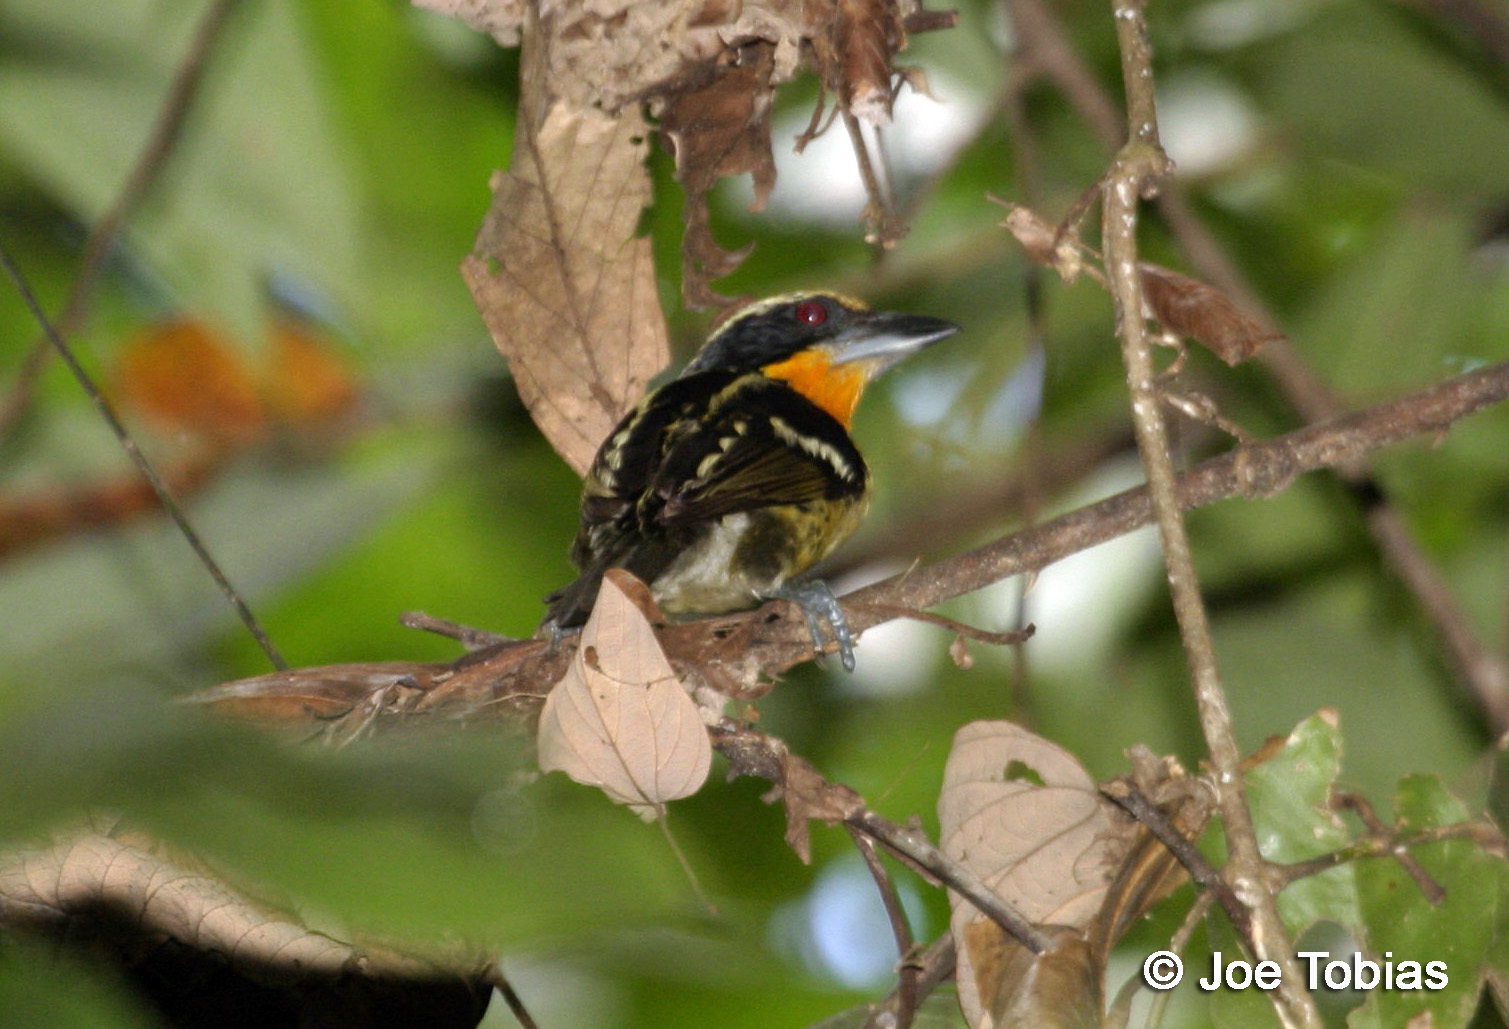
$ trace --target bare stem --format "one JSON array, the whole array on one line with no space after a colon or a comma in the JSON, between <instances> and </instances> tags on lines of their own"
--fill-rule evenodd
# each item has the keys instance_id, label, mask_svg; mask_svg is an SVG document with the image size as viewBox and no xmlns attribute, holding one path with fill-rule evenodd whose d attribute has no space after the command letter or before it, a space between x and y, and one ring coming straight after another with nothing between
<instances>
[{"instance_id":1,"label":"bare stem","mask_svg":"<svg viewBox=\"0 0 1509 1029\"><path fill-rule=\"evenodd\" d=\"M1149 41L1139 0L1113 0L1127 98L1128 142L1116 157L1102 195L1102 244L1126 370L1135 432L1162 543L1173 604L1193 683L1200 722L1214 772L1229 856L1225 874L1232 891L1250 913L1245 935L1258 959L1278 962L1284 981L1271 996L1285 1026L1319 1027L1320 1017L1303 985L1290 941L1278 914L1275 895L1267 888L1264 860L1259 850L1241 774L1241 753L1237 745L1177 493L1177 483L1145 318L1136 236L1139 197L1155 195L1158 182L1171 168L1158 143Z\"/></svg>"},{"instance_id":2,"label":"bare stem","mask_svg":"<svg viewBox=\"0 0 1509 1029\"><path fill-rule=\"evenodd\" d=\"M0 247L0 262L47 338L59 354L139 472L151 487L162 507L275 668L281 671L288 667L245 601L231 583L188 520L163 481L122 422L111 404L99 389L47 316L7 251Z\"/></svg>"},{"instance_id":3,"label":"bare stem","mask_svg":"<svg viewBox=\"0 0 1509 1029\"><path fill-rule=\"evenodd\" d=\"M1509 657L1485 647L1436 568L1363 463L1336 465L1337 476L1359 488L1359 494L1368 497L1368 526L1383 556L1414 595L1436 633L1448 664L1475 702L1494 736L1509 734ZM1058 88L1109 150L1120 146L1124 129L1109 96L1073 45L1046 0L1008 0L1023 57L1037 75ZM1166 182L1159 198L1159 210L1193 268L1262 323L1276 324L1253 288L1193 211L1177 181ZM1282 339L1268 343L1258 357L1305 422L1316 423L1339 416L1344 407L1294 348ZM1497 53L1509 48L1509 32L1502 18L1483 20L1472 0L1415 0L1445 17L1464 23Z\"/></svg>"},{"instance_id":4,"label":"bare stem","mask_svg":"<svg viewBox=\"0 0 1509 1029\"><path fill-rule=\"evenodd\" d=\"M903 827L873 812L851 790L828 783L807 766L801 782L794 782L788 773L793 757L780 739L727 720L711 730L712 745L729 760L733 774L756 776L775 783L787 794L788 812L792 810L792 795L796 795L801 808L842 823L883 845L894 854L952 889L1036 955L1051 948L1052 938L995 894L977 875L935 847L921 830Z\"/></svg>"},{"instance_id":5,"label":"bare stem","mask_svg":"<svg viewBox=\"0 0 1509 1029\"><path fill-rule=\"evenodd\" d=\"M236 0L212 0L205 10L169 86L152 131L113 204L96 222L85 242L82 261L63 308L54 325L65 339L76 332L84 320L90 294L127 219L146 195L176 147L185 119L197 94L209 53L219 35ZM4 439L28 406L46 362L54 350L45 332L38 338L26 358L11 389L0 404L0 439Z\"/></svg>"}]
</instances>

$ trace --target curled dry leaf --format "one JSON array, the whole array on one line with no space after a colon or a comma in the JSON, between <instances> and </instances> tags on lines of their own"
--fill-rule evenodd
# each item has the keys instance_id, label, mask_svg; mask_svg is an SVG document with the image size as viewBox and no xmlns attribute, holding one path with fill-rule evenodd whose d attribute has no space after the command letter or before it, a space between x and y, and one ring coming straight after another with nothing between
<instances>
[{"instance_id":1,"label":"curled dry leaf","mask_svg":"<svg viewBox=\"0 0 1509 1029\"><path fill-rule=\"evenodd\" d=\"M372 1012L382 1010L387 1019L380 1024L476 1025L487 1005L492 988L484 961L474 956L440 964L379 948L360 948L307 928L290 915L261 906L221 880L198 869L194 859L168 855L152 840L85 829L61 835L49 846L0 853L0 925L54 937L64 944L86 946L91 957L113 959L146 982L173 982L173 989L157 997L169 1010L199 1013L185 1022L202 1022L211 1010L221 1019L226 995L235 995L240 1024L313 1020L319 1024L376 1024Z\"/></svg>"},{"instance_id":2,"label":"curled dry leaf","mask_svg":"<svg viewBox=\"0 0 1509 1029\"><path fill-rule=\"evenodd\" d=\"M635 237L642 209L650 202L651 185L644 164L649 129L637 107L615 113L562 101L547 69L550 40L543 29L532 25L525 38L519 119L510 171L494 177L494 199L462 272L495 343L509 363L520 394L542 432L572 468L584 474L602 440L643 393L649 378L669 362L667 335L657 296L650 239Z\"/></svg>"},{"instance_id":3,"label":"curled dry leaf","mask_svg":"<svg viewBox=\"0 0 1509 1029\"><path fill-rule=\"evenodd\" d=\"M677 178L687 195L683 213L685 232L682 246L684 302L690 307L717 306L726 301L709 287L709 281L731 273L751 249L728 251L717 245L710 228L707 195L719 178L751 173L754 193L751 211L762 211L777 178L770 137L770 115L774 91L775 49L769 43L751 43L732 52L730 60L707 63L693 79L668 92L660 118L660 130L675 155Z\"/></svg>"},{"instance_id":4,"label":"curled dry leaf","mask_svg":"<svg viewBox=\"0 0 1509 1029\"><path fill-rule=\"evenodd\" d=\"M1177 334L1196 340L1230 366L1234 366L1254 356L1266 342L1280 338L1282 334L1261 324L1257 319L1243 311L1222 292L1205 283L1152 263L1139 263L1145 300L1154 317L1166 328Z\"/></svg>"},{"instance_id":5,"label":"curled dry leaf","mask_svg":"<svg viewBox=\"0 0 1509 1029\"><path fill-rule=\"evenodd\" d=\"M464 272L491 332L520 380L520 390L545 435L579 472L592 454L575 436L590 436L592 449L616 419L599 426L598 408L618 410L637 399L645 378L664 366L663 325L652 319L660 348L654 361L637 348L636 328L653 336L643 305L655 301L648 240L634 238L640 208L650 200L649 180L642 167L645 127L639 107L650 100L676 150L678 178L687 194L683 293L689 306L723 305L708 283L734 270L745 252L721 249L708 230L707 192L720 177L752 172L758 210L774 183L769 117L774 87L790 79L806 54L847 111L880 125L890 120L894 53L904 47L908 24L919 31L947 27L954 21L905 0L698 0L672 4L646 0L596 0L592 3L533 5L514 0L414 0L419 4L464 21L507 46L523 41L524 67L519 123L511 172L495 183L495 203ZM629 367L629 383L616 374L619 364ZM563 388L573 378L587 389ZM628 324L628 343L615 331Z\"/></svg>"},{"instance_id":6,"label":"curled dry leaf","mask_svg":"<svg viewBox=\"0 0 1509 1029\"><path fill-rule=\"evenodd\" d=\"M954 894L951 927L958 950L958 981L961 1005L973 1029L1018 1025L1076 1027L1101 1025L1105 960L1124 930L1184 879L1182 868L1159 839L1107 800L1077 761L1064 750L1008 722L976 722L959 729L948 761L939 808L943 850L981 877L1004 900L1047 930L1055 942L1049 950L1035 956ZM1198 835L1211 813L1208 793L1174 762L1134 747L1132 775L1121 781L1142 792L1187 839Z\"/></svg>"},{"instance_id":7,"label":"curled dry leaf","mask_svg":"<svg viewBox=\"0 0 1509 1029\"><path fill-rule=\"evenodd\" d=\"M815 818L833 826L863 809L863 799L853 790L845 785L830 783L804 758L782 751L781 762L780 798L784 801L787 824L786 841L804 864L811 864L809 821Z\"/></svg>"},{"instance_id":8,"label":"curled dry leaf","mask_svg":"<svg viewBox=\"0 0 1509 1029\"><path fill-rule=\"evenodd\" d=\"M1028 208L1008 202L996 200L1008 209L1007 218L1000 224L1009 230L1033 261L1053 268L1066 283L1073 283L1085 269L1084 261L1071 233L1060 234L1057 228Z\"/></svg>"},{"instance_id":9,"label":"curled dry leaf","mask_svg":"<svg viewBox=\"0 0 1509 1029\"><path fill-rule=\"evenodd\" d=\"M1078 935L1097 917L1115 871L1118 833L1125 835L1130 825L1097 791L1094 781L1068 752L1010 722L974 722L958 730L946 767L939 807L941 848L980 877L1005 901L1036 923L1065 926ZM1034 971L1035 960L1014 954L1022 948L951 891L952 930L958 949L958 981L961 1005L973 1029L986 1029L1003 1024L996 1016L1015 1003L1029 976L1043 975L1058 981L1083 979L1083 975L1058 967L1051 973ZM1063 954L1085 956L1089 949L1075 944ZM1101 977L1097 970L1090 979L1098 985ZM1093 1009L1099 1011L1098 988Z\"/></svg>"},{"instance_id":10,"label":"curled dry leaf","mask_svg":"<svg viewBox=\"0 0 1509 1029\"><path fill-rule=\"evenodd\" d=\"M617 569L606 576L567 673L546 698L538 730L538 760L543 771L562 770L577 782L600 787L611 799L629 806L647 818L656 816L665 802L696 793L710 770L711 746L698 708L677 677L659 645L650 622L623 586L629 574Z\"/></svg>"}]
</instances>

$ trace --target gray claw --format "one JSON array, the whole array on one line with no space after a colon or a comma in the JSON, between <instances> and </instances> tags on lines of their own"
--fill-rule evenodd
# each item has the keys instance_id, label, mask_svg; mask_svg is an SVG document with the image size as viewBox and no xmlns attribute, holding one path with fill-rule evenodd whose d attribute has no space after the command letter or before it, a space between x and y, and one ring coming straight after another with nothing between
<instances>
[{"instance_id":1,"label":"gray claw","mask_svg":"<svg viewBox=\"0 0 1509 1029\"><path fill-rule=\"evenodd\" d=\"M815 646L821 652L825 644L821 621L826 620L830 626L844 669L852 673L855 667L854 640L841 607L826 583L820 580L809 580L801 583L788 583L779 588L775 595L791 601L800 607L804 615Z\"/></svg>"}]
</instances>

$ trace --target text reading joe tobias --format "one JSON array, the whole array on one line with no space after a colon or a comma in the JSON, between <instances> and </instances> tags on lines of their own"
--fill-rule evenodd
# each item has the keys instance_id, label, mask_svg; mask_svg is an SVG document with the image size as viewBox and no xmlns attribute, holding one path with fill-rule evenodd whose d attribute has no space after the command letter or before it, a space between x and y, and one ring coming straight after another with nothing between
<instances>
[{"instance_id":1,"label":"text reading joe tobias","mask_svg":"<svg viewBox=\"0 0 1509 1029\"><path fill-rule=\"evenodd\" d=\"M1307 988L1313 991L1325 987L1335 990L1442 990L1448 985L1447 964L1441 961L1394 960L1392 952L1386 952L1382 962L1369 960L1360 953L1352 953L1348 959L1335 959L1326 951L1301 951L1296 954L1304 967ZM1277 962L1265 960L1254 965L1243 960L1225 961L1221 952L1215 951L1209 975L1197 980L1198 987L1207 992L1224 986L1238 991L1255 986L1263 990L1276 989L1283 978ZM1184 972L1182 958L1170 951L1158 951L1144 960L1143 979L1151 988L1162 990L1171 989L1182 980Z\"/></svg>"}]
</instances>

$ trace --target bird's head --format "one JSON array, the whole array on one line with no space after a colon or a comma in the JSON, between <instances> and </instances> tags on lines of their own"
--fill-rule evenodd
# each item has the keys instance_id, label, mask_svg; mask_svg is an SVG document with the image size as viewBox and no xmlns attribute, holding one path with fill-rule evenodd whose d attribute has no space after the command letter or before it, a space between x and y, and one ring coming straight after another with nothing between
<instances>
[{"instance_id":1,"label":"bird's head","mask_svg":"<svg viewBox=\"0 0 1509 1029\"><path fill-rule=\"evenodd\" d=\"M718 370L742 373L758 372L787 383L847 427L866 384L898 361L958 331L957 324L926 316L871 311L858 300L832 292L805 292L780 295L746 305L725 319L681 375Z\"/></svg>"}]
</instances>

